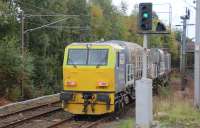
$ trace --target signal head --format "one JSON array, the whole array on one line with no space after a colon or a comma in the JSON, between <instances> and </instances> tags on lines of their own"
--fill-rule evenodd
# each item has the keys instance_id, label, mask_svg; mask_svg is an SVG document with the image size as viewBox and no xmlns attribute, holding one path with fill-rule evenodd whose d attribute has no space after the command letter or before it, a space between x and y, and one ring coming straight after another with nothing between
<instances>
[{"instance_id":1,"label":"signal head","mask_svg":"<svg viewBox=\"0 0 200 128\"><path fill-rule=\"evenodd\" d=\"M142 30L146 30L144 31L148 30L151 30L152 28L152 3L140 3L139 6L139 28Z\"/></svg>"}]
</instances>

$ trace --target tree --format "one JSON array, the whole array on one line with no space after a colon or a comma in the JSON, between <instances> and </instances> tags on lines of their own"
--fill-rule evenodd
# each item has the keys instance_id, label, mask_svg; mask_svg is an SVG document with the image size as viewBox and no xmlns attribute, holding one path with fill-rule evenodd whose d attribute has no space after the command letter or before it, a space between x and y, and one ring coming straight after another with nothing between
<instances>
[{"instance_id":1,"label":"tree","mask_svg":"<svg viewBox=\"0 0 200 128\"><path fill-rule=\"evenodd\" d=\"M28 53L26 57L27 59L23 62L21 54L20 45L19 32L17 31L19 28L19 23L17 20L16 15L4 15L0 17L0 27L1 31L0 36L0 77L0 95L3 96L8 97L15 100L19 98L20 94L20 88L22 77L23 76L25 84L27 84L27 88L32 85L31 80L32 72L33 68L32 61L32 56ZM2 12L2 14L17 14L15 11L15 6L11 4L10 5L10 1L0 1L0 12ZM22 66L24 63L24 70L22 70ZM13 95L9 95L13 93L16 93Z\"/></svg>"}]
</instances>

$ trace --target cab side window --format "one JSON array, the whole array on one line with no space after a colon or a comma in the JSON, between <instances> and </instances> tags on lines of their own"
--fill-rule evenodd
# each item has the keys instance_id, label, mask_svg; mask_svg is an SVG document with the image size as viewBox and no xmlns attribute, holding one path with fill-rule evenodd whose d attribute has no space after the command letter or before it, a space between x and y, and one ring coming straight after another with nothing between
<instances>
[{"instance_id":1,"label":"cab side window","mask_svg":"<svg viewBox=\"0 0 200 128\"><path fill-rule=\"evenodd\" d=\"M120 65L120 54L121 53L117 52L117 65L118 69Z\"/></svg>"}]
</instances>

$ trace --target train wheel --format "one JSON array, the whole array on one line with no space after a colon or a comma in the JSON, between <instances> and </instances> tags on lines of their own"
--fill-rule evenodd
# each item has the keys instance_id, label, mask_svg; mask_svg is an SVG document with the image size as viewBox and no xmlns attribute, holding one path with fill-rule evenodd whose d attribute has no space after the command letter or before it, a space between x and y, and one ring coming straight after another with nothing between
<instances>
[{"instance_id":1,"label":"train wheel","mask_svg":"<svg viewBox=\"0 0 200 128\"><path fill-rule=\"evenodd\" d=\"M123 101L121 103L121 113L125 113L124 112L125 108L124 110L125 105Z\"/></svg>"},{"instance_id":2,"label":"train wheel","mask_svg":"<svg viewBox=\"0 0 200 128\"><path fill-rule=\"evenodd\" d=\"M125 104L129 104L130 103L130 99L128 95L127 94L124 98L124 100Z\"/></svg>"},{"instance_id":3,"label":"train wheel","mask_svg":"<svg viewBox=\"0 0 200 128\"><path fill-rule=\"evenodd\" d=\"M120 113L120 106L121 108L120 103L119 101L116 101L115 106L115 112L116 114Z\"/></svg>"}]
</instances>

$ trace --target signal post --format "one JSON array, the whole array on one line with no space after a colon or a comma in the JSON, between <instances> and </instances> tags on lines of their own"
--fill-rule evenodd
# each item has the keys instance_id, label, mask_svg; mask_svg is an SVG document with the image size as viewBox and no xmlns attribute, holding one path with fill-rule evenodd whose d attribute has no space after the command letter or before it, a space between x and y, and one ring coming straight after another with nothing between
<instances>
[{"instance_id":1,"label":"signal post","mask_svg":"<svg viewBox=\"0 0 200 128\"><path fill-rule=\"evenodd\" d=\"M147 78L147 42L147 34L144 34L143 49L144 47L143 58L143 68L142 79L136 81L136 128L150 128L152 124L153 119L153 115L152 92L152 80Z\"/></svg>"},{"instance_id":2,"label":"signal post","mask_svg":"<svg viewBox=\"0 0 200 128\"><path fill-rule=\"evenodd\" d=\"M143 50L144 48L143 55L143 64L142 79L136 81L136 89L135 87L136 93L136 128L149 128L152 126L153 118L153 96L152 89L153 91L152 82L153 84L152 79L147 78L147 56L148 36L146 35L151 34L169 34L169 32L166 32L166 28L164 24L160 22L158 22L156 27L156 31L152 31L152 18L153 20L152 11L152 3L140 3L139 6L139 17L138 26L141 32L138 33L141 34L144 36L143 45Z\"/></svg>"},{"instance_id":3,"label":"signal post","mask_svg":"<svg viewBox=\"0 0 200 128\"><path fill-rule=\"evenodd\" d=\"M144 34L143 47L144 51L143 52L143 66L142 79L136 81L136 128L150 128L152 123L153 118L152 103L152 80L147 78L147 53L148 39L147 34ZM152 3L141 3L139 6L139 26L141 30L147 31L152 29Z\"/></svg>"}]
</instances>

